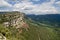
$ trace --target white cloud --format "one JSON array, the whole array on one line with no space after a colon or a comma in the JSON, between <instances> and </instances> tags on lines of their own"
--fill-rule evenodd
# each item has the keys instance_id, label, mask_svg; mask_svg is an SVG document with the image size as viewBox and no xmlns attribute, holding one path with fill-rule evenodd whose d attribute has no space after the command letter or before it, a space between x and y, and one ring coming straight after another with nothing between
<instances>
[{"instance_id":1,"label":"white cloud","mask_svg":"<svg viewBox=\"0 0 60 40\"><path fill-rule=\"evenodd\" d=\"M13 6L4 0L0 0L0 11L11 11L12 7Z\"/></svg>"},{"instance_id":2,"label":"white cloud","mask_svg":"<svg viewBox=\"0 0 60 40\"><path fill-rule=\"evenodd\" d=\"M7 6L11 7L12 5L3 0L0 0L0 6Z\"/></svg>"},{"instance_id":3,"label":"white cloud","mask_svg":"<svg viewBox=\"0 0 60 40\"><path fill-rule=\"evenodd\" d=\"M60 6L60 1L59 1L57 2L55 3Z\"/></svg>"},{"instance_id":4,"label":"white cloud","mask_svg":"<svg viewBox=\"0 0 60 40\"><path fill-rule=\"evenodd\" d=\"M51 2L52 4L57 0L50 0L50 4Z\"/></svg>"},{"instance_id":5,"label":"white cloud","mask_svg":"<svg viewBox=\"0 0 60 40\"><path fill-rule=\"evenodd\" d=\"M2 5L7 6L12 7L11 10L12 11L19 11L27 13L26 14L30 13L30 14L34 13L32 14L51 14L54 13L52 14L58 13L58 11L53 5L55 2L55 0L51 0L50 2L45 2L41 4L32 4L34 3L29 1L31 0L23 0L19 3L16 3L16 4L12 6L12 5L3 0L1 1L0 1L0 5L4 6ZM40 0L35 0L38 1ZM58 2L58 4L59 4L59 3ZM2 4L1 3L2 2Z\"/></svg>"},{"instance_id":6,"label":"white cloud","mask_svg":"<svg viewBox=\"0 0 60 40\"><path fill-rule=\"evenodd\" d=\"M52 1L52 0L51 1L46 3L47 2L41 3L43 4L38 4L34 5L32 2L26 1L22 1L22 3L16 4L14 6L15 9L13 10L23 11L21 12L30 13L39 14L43 13L47 14L46 13L52 14L50 13L55 13L53 14L57 13L58 13L58 12L54 6L53 7L53 2L54 4L55 0Z\"/></svg>"},{"instance_id":7,"label":"white cloud","mask_svg":"<svg viewBox=\"0 0 60 40\"><path fill-rule=\"evenodd\" d=\"M39 0L32 0L35 1L41 1Z\"/></svg>"}]
</instances>

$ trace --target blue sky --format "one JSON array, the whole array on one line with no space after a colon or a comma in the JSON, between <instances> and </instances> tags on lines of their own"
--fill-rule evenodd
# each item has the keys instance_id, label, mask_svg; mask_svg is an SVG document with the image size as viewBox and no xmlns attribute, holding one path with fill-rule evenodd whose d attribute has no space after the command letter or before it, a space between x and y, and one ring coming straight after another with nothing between
<instances>
[{"instance_id":1,"label":"blue sky","mask_svg":"<svg viewBox=\"0 0 60 40\"><path fill-rule=\"evenodd\" d=\"M23 12L27 14L60 14L60 0L0 0L0 11L18 11Z\"/></svg>"}]
</instances>

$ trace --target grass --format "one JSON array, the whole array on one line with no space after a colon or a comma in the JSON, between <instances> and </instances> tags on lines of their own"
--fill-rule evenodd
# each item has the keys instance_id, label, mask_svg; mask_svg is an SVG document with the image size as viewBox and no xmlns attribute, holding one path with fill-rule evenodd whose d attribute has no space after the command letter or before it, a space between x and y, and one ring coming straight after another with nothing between
<instances>
[{"instance_id":1,"label":"grass","mask_svg":"<svg viewBox=\"0 0 60 40\"><path fill-rule=\"evenodd\" d=\"M60 40L60 28L57 28L53 27L53 28L49 26L45 26L32 21L32 20L25 19L27 20L25 20L29 26L29 28L27 32L26 29L22 28L22 30L23 30L21 34L19 33L18 29L11 27L5 28L7 27L4 27L1 23L0 26L0 33L4 35L2 36L4 36L8 39L6 40Z\"/></svg>"}]
</instances>

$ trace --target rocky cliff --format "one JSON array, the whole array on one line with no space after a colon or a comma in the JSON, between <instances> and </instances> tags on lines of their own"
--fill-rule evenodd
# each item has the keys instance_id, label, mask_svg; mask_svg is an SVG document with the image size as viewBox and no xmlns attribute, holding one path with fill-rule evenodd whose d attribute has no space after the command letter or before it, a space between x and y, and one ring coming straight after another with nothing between
<instances>
[{"instance_id":1,"label":"rocky cliff","mask_svg":"<svg viewBox=\"0 0 60 40\"><path fill-rule=\"evenodd\" d=\"M54 25L52 28L51 25L42 24L42 23L35 21L30 18L24 15L26 14L19 12L0 12L0 39L3 38L5 38L1 40L60 40L60 28L58 27L55 28ZM36 18L36 17L35 16L35 18ZM40 20L39 19L39 21L40 21Z\"/></svg>"},{"instance_id":2,"label":"rocky cliff","mask_svg":"<svg viewBox=\"0 0 60 40\"><path fill-rule=\"evenodd\" d=\"M23 27L23 28L28 26L24 20L24 18L25 14L20 12L15 12L17 11L13 12L0 12L0 23L4 23L2 24L6 27L14 27L18 28Z\"/></svg>"}]
</instances>

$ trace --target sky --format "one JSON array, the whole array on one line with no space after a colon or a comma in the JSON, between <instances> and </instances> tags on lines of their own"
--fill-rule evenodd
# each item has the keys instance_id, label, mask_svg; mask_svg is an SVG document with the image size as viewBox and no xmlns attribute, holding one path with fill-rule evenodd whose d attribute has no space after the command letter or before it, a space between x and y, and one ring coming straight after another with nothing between
<instances>
[{"instance_id":1,"label":"sky","mask_svg":"<svg viewBox=\"0 0 60 40\"><path fill-rule=\"evenodd\" d=\"M60 14L60 0L0 0L0 11L17 11L22 12L28 14Z\"/></svg>"}]
</instances>

